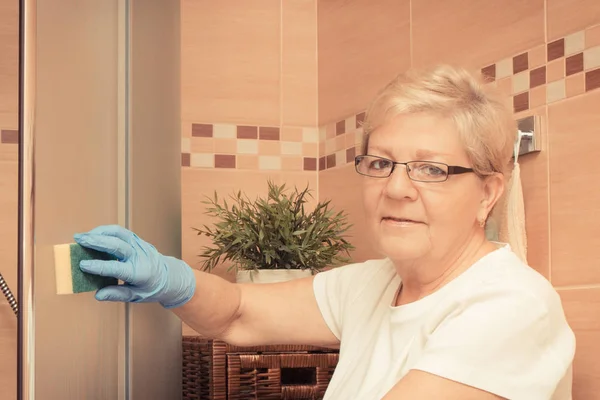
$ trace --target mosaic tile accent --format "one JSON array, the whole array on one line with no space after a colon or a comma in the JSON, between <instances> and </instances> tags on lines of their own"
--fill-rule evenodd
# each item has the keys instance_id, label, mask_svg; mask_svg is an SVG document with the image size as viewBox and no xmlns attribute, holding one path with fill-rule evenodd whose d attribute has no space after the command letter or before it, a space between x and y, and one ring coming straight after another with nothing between
<instances>
[{"instance_id":1,"label":"mosaic tile accent","mask_svg":"<svg viewBox=\"0 0 600 400\"><path fill-rule=\"evenodd\" d=\"M192 124L192 137L213 137L213 125L211 124Z\"/></svg>"},{"instance_id":2,"label":"mosaic tile accent","mask_svg":"<svg viewBox=\"0 0 600 400\"><path fill-rule=\"evenodd\" d=\"M585 77L585 91L589 91L600 88L600 68L590 71L586 72Z\"/></svg>"},{"instance_id":3,"label":"mosaic tile accent","mask_svg":"<svg viewBox=\"0 0 600 400\"><path fill-rule=\"evenodd\" d=\"M584 56L582 52L577 54L567 57L565 61L565 72L566 76L569 76L575 74L584 70Z\"/></svg>"},{"instance_id":4,"label":"mosaic tile accent","mask_svg":"<svg viewBox=\"0 0 600 400\"><path fill-rule=\"evenodd\" d=\"M258 127L246 126L237 126L236 130L238 139L257 139L258 137Z\"/></svg>"},{"instance_id":5,"label":"mosaic tile accent","mask_svg":"<svg viewBox=\"0 0 600 400\"><path fill-rule=\"evenodd\" d=\"M512 96L513 104L513 111L517 113L582 94L588 91L600 88L600 27L594 27L584 31L580 31L547 44L538 46L526 52L519 53L503 59L496 63L484 66L481 70L487 81L495 85L506 94ZM354 162L354 156L360 152L363 132L360 128L364 118L364 112L345 119L344 132L341 131L343 120L321 127L322 134L319 149L319 170L341 167L340 162L343 158L341 144L335 140L345 136L345 165ZM352 117L356 122L354 131L348 132Z\"/></svg>"},{"instance_id":6,"label":"mosaic tile accent","mask_svg":"<svg viewBox=\"0 0 600 400\"><path fill-rule=\"evenodd\" d=\"M183 167L256 170L319 171L344 166L354 162L354 157L361 152L365 111L360 112L319 127L279 127L197 123L191 124L191 138L188 130L181 144L181 163ZM600 26L596 26L510 56L480 69L488 82L512 97L513 111L517 113L575 96L600 88ZM15 140L13 134L2 131L2 144L7 140Z\"/></svg>"},{"instance_id":7,"label":"mosaic tile accent","mask_svg":"<svg viewBox=\"0 0 600 400\"><path fill-rule=\"evenodd\" d=\"M277 127L222 124L192 123L185 128L189 129L191 125L191 137L181 137L181 166L195 168L236 169L252 170L317 171L317 158L319 154L320 130L316 127ZM341 136L337 139L343 141L346 136Z\"/></svg>"},{"instance_id":8,"label":"mosaic tile accent","mask_svg":"<svg viewBox=\"0 0 600 400\"><path fill-rule=\"evenodd\" d=\"M540 67L533 70L530 70L530 78L529 80L530 84L530 88L532 89L546 83L546 67L545 65Z\"/></svg>"},{"instance_id":9,"label":"mosaic tile accent","mask_svg":"<svg viewBox=\"0 0 600 400\"><path fill-rule=\"evenodd\" d=\"M528 53L526 52L514 57L513 58L513 74L516 74L520 72L525 71L529 68L528 65Z\"/></svg>"},{"instance_id":10,"label":"mosaic tile accent","mask_svg":"<svg viewBox=\"0 0 600 400\"><path fill-rule=\"evenodd\" d=\"M563 38L547 44L547 61L549 62L556 59L564 57L565 53L564 44L564 38Z\"/></svg>"},{"instance_id":11,"label":"mosaic tile accent","mask_svg":"<svg viewBox=\"0 0 600 400\"><path fill-rule=\"evenodd\" d=\"M586 30L580 31L538 47L502 60L496 63L483 67L481 71L488 81L493 82L502 91L513 96L513 112L519 112L567 98L573 97L598 88L598 74L595 70L600 69L600 27L596 26Z\"/></svg>"}]
</instances>

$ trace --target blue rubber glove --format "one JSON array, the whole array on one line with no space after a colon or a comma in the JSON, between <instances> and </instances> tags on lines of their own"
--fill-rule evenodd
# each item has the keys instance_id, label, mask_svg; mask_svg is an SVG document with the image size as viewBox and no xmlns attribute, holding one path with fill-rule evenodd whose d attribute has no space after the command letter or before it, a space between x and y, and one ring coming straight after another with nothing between
<instances>
[{"instance_id":1,"label":"blue rubber glove","mask_svg":"<svg viewBox=\"0 0 600 400\"><path fill-rule=\"evenodd\" d=\"M195 278L192 268L182 261L173 257L164 256L157 251L155 247L139 238L136 234L119 226L113 225L98 227L86 233L74 235L75 241L82 246L110 254L116 257L119 261L84 260L80 264L80 269L85 272L97 275L116 278L125 282L124 285L110 286L97 290L96 299L101 301L142 302L157 302L167 309L178 307L189 301L193 296L195 289Z\"/></svg>"}]
</instances>

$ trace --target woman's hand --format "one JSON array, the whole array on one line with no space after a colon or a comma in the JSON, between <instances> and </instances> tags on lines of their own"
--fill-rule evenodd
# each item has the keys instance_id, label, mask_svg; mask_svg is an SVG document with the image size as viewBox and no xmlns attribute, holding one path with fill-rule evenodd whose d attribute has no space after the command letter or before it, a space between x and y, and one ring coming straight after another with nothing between
<instances>
[{"instance_id":1,"label":"woman's hand","mask_svg":"<svg viewBox=\"0 0 600 400\"><path fill-rule=\"evenodd\" d=\"M81 262L80 267L82 271L97 275L116 278L125 282L125 285L111 286L100 289L96 294L96 299L103 301L142 302L158 302L164 307L169 309L181 306L189 301L194 294L196 286L195 276L192 269L184 262L178 259L160 254L155 247L139 238L136 234L119 226L113 225L98 227L86 233L74 235L75 241L82 246L117 256L118 261L108 261L94 260Z\"/></svg>"}]
</instances>

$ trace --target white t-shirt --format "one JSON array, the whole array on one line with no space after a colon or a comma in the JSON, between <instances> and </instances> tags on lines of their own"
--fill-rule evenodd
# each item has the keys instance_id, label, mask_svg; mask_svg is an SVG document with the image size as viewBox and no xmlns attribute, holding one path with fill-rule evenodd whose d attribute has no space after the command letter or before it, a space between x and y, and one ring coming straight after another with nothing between
<instances>
[{"instance_id":1,"label":"white t-shirt","mask_svg":"<svg viewBox=\"0 0 600 400\"><path fill-rule=\"evenodd\" d=\"M434 293L415 302L397 307L392 306L400 281L391 260L374 260L338 268L317 274L314 281L314 291L321 312L330 329L341 340L339 362L325 396L325 400L379 400L411 369L421 370L514 400L571 400L572 366L575 349L575 337L566 320L558 294L545 278L526 265L506 246L486 255L466 271Z\"/></svg>"}]
</instances>

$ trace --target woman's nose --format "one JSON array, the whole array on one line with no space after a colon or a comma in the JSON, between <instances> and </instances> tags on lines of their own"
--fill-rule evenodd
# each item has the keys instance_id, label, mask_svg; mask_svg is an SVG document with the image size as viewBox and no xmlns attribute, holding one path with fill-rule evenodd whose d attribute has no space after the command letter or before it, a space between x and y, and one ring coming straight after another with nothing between
<instances>
[{"instance_id":1,"label":"woman's nose","mask_svg":"<svg viewBox=\"0 0 600 400\"><path fill-rule=\"evenodd\" d=\"M413 182L408 175L409 171L408 166L401 164L397 164L392 173L387 179L385 191L389 197L397 199L406 198L415 199L417 196L417 191Z\"/></svg>"}]
</instances>

